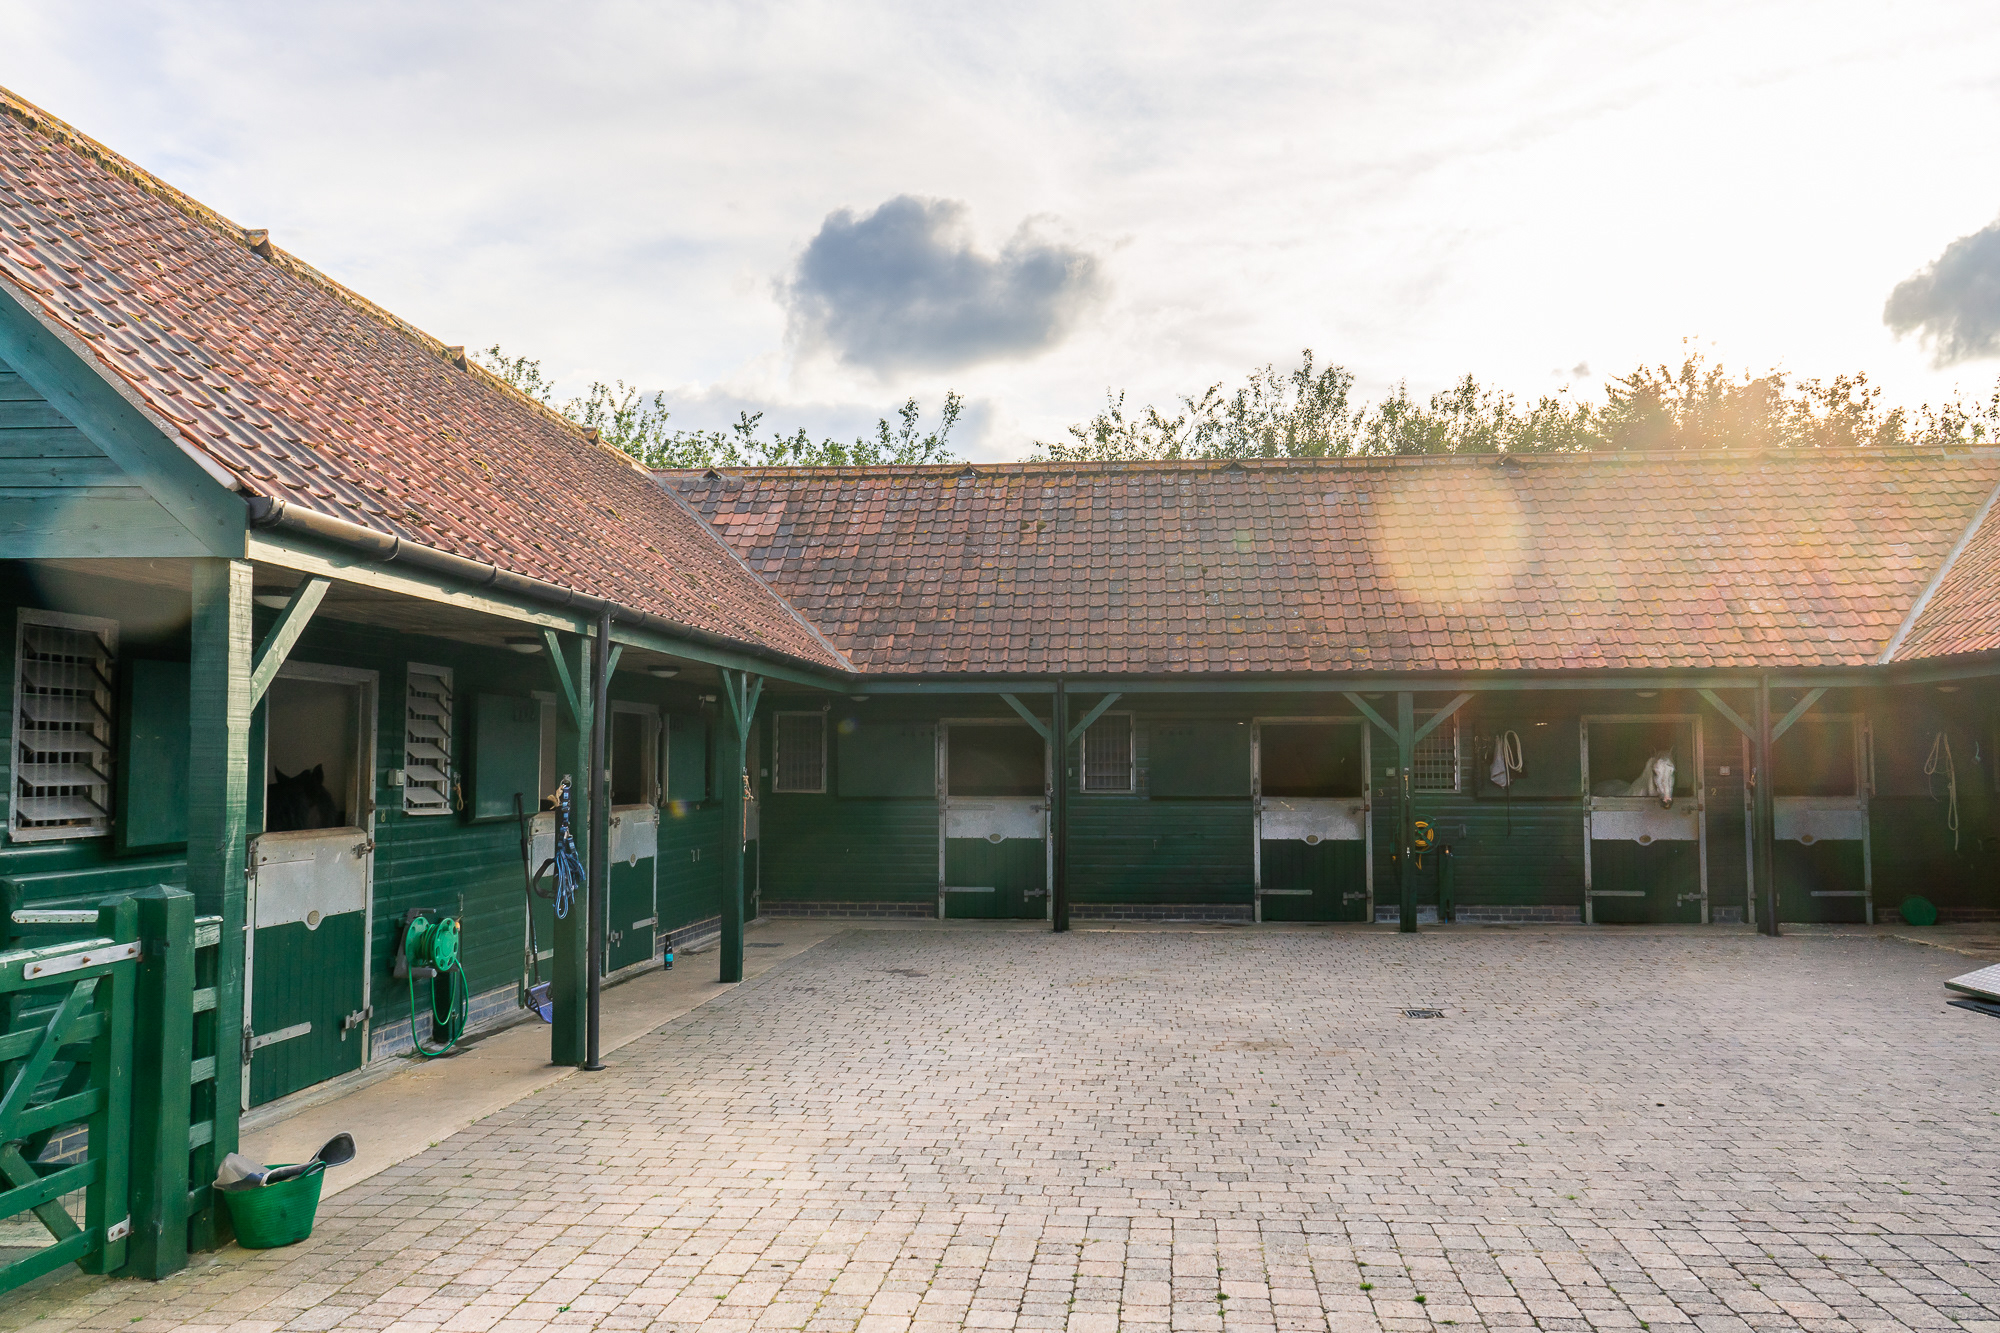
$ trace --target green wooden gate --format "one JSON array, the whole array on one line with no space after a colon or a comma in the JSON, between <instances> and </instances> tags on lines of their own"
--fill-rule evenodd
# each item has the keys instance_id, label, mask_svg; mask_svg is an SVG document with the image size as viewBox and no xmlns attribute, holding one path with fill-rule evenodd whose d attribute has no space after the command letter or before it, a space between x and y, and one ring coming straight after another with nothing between
<instances>
[{"instance_id":1,"label":"green wooden gate","mask_svg":"<svg viewBox=\"0 0 2000 1333\"><path fill-rule=\"evenodd\" d=\"M0 955L0 999L5 1005L5 1031L0 1036L0 1209L0 1222L32 1212L49 1242L0 1266L0 1291L10 1290L71 1262L98 1274L123 1267L131 1228L131 1191L134 1004L139 952L136 904L128 899L99 913L100 936ZM54 1134L82 1122L85 1132L80 1154L58 1161L39 1161ZM81 1192L83 1218L80 1226L64 1200ZM183 1180L187 1162L184 1146L177 1163Z\"/></svg>"}]
</instances>

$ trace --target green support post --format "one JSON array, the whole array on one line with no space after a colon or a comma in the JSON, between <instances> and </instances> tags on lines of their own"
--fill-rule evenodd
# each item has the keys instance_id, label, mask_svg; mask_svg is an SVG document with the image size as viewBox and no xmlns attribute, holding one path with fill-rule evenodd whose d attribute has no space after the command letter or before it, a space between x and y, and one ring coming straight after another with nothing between
<instances>
[{"instance_id":1,"label":"green support post","mask_svg":"<svg viewBox=\"0 0 2000 1333\"><path fill-rule=\"evenodd\" d=\"M194 899L187 891L156 885L134 894L142 952L138 970L138 1000L135 1018L135 1062L132 1103L131 1230L125 1275L159 1280L187 1266L190 1165L190 1094L193 1051L192 994L195 980Z\"/></svg>"},{"instance_id":2,"label":"green support post","mask_svg":"<svg viewBox=\"0 0 2000 1333\"><path fill-rule=\"evenodd\" d=\"M550 1063L581 1067L588 1061L589 959L589 905L586 894L554 927L551 998L553 1002ZM543 631L556 680L575 727L575 747L570 767L571 827L581 858L590 856L593 805L590 784L594 691L591 675L591 639L581 635L559 636L555 631Z\"/></svg>"},{"instance_id":3,"label":"green support post","mask_svg":"<svg viewBox=\"0 0 2000 1333\"><path fill-rule=\"evenodd\" d=\"M724 667L720 672L728 726L719 746L723 759L719 779L723 804L724 852L720 940L719 980L727 984L742 980L745 918L744 870L745 860L745 794L748 736L761 694L762 678Z\"/></svg>"},{"instance_id":4,"label":"green support post","mask_svg":"<svg viewBox=\"0 0 2000 1333\"><path fill-rule=\"evenodd\" d=\"M1770 703L1770 678L1768 672L1760 677L1755 703L1753 835L1754 841L1753 862L1758 882L1756 897L1761 909L1758 925L1760 932L1774 937L1781 934L1778 916L1778 896L1775 878L1775 807L1771 776L1773 732Z\"/></svg>"},{"instance_id":5,"label":"green support post","mask_svg":"<svg viewBox=\"0 0 2000 1333\"><path fill-rule=\"evenodd\" d=\"M193 1165L208 1172L239 1145L239 1120L247 1041L244 1033L246 946L247 803L250 780L249 738L252 709L252 567L248 562L223 559L191 560L190 726L187 880L197 914L221 917L217 970L216 1100L213 1139ZM222 1209L213 1204L195 1224L201 1242L224 1244L232 1234Z\"/></svg>"},{"instance_id":6,"label":"green support post","mask_svg":"<svg viewBox=\"0 0 2000 1333\"><path fill-rule=\"evenodd\" d=\"M1051 900L1051 923L1053 932L1067 932L1070 928L1070 908L1067 870L1069 793L1071 788L1074 747L1070 739L1068 698L1064 683L1058 680L1054 697L1052 718L1048 735L1053 774L1049 804L1052 867Z\"/></svg>"},{"instance_id":7,"label":"green support post","mask_svg":"<svg viewBox=\"0 0 2000 1333\"><path fill-rule=\"evenodd\" d=\"M1397 697L1397 741L1399 795L1397 852L1399 900L1399 933L1414 933L1417 929L1417 913L1413 872L1414 847L1412 778L1414 762L1414 695L1410 692L1398 692Z\"/></svg>"}]
</instances>

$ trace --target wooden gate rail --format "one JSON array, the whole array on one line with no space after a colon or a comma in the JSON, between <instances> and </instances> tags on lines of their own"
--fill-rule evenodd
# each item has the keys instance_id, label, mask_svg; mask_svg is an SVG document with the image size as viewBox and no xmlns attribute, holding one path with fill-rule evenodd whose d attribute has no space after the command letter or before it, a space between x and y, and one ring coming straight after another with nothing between
<instances>
[{"instance_id":1,"label":"wooden gate rail","mask_svg":"<svg viewBox=\"0 0 2000 1333\"><path fill-rule=\"evenodd\" d=\"M0 1220L32 1210L50 1234L52 1244L0 1267L0 1291L11 1290L71 1262L98 1274L124 1267L131 1224L129 1185L136 987L140 953L137 904L129 899L107 904L98 912L96 937L0 954L0 1001L5 1001L6 1029L0 1036L0 1185ZM82 1122L88 1130L81 1161L36 1161L55 1132ZM85 1220L80 1229L60 1200L78 1189L85 1193Z\"/></svg>"}]
</instances>

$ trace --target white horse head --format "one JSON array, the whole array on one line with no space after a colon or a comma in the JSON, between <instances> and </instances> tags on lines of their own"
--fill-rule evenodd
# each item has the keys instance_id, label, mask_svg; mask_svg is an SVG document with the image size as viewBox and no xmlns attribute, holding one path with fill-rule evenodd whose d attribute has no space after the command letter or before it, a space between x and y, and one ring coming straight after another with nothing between
<instances>
[{"instance_id":1,"label":"white horse head","mask_svg":"<svg viewBox=\"0 0 2000 1333\"><path fill-rule=\"evenodd\" d=\"M1633 796L1657 796L1663 806L1672 806L1676 768L1672 752L1668 749L1656 752L1648 760L1640 776L1633 783L1627 794Z\"/></svg>"}]
</instances>

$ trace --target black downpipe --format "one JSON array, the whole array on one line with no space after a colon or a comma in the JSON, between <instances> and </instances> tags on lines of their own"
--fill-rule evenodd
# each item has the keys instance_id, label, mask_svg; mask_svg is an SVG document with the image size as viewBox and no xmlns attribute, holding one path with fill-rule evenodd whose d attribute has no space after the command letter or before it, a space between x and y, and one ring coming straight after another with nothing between
<instances>
[{"instance_id":1,"label":"black downpipe","mask_svg":"<svg viewBox=\"0 0 2000 1333\"><path fill-rule=\"evenodd\" d=\"M611 613L608 606L602 609L592 650L592 679L593 701L589 785L591 795L587 882L588 936L586 1070L602 1070L600 1008L608 901L606 886L608 862L609 796L607 770Z\"/></svg>"}]
</instances>

